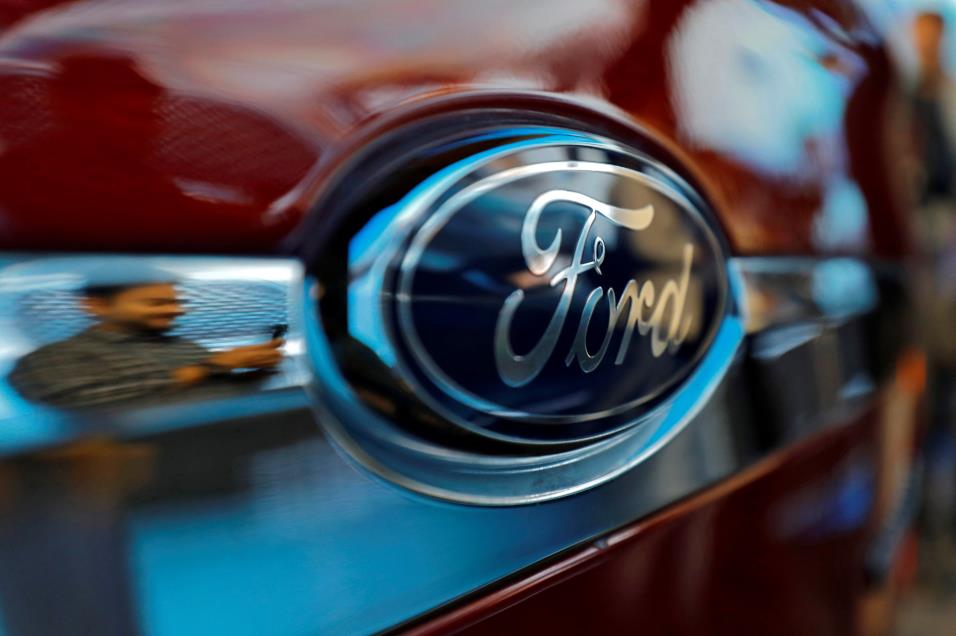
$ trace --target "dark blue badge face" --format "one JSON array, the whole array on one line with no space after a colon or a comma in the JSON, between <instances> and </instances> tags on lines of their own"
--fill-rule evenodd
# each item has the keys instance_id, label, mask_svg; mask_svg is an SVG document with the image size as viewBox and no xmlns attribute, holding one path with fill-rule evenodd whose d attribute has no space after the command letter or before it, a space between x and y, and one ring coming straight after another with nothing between
<instances>
[{"instance_id":1,"label":"dark blue badge face","mask_svg":"<svg viewBox=\"0 0 956 636\"><path fill-rule=\"evenodd\" d=\"M352 313L348 319L353 333L403 378L406 386L445 419L498 438L538 441L569 441L604 435L635 423L666 407L669 399L694 370L710 346L726 311L728 288L724 256L708 220L678 179L644 156L589 139L556 135L487 150L443 169L373 221L353 241L350 257Z\"/></svg>"}]
</instances>

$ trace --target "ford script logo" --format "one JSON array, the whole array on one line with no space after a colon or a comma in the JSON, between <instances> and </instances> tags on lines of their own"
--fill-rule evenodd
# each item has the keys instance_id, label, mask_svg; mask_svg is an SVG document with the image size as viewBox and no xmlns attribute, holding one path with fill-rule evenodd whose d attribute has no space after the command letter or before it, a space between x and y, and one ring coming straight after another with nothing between
<instances>
[{"instance_id":1,"label":"ford script logo","mask_svg":"<svg viewBox=\"0 0 956 636\"><path fill-rule=\"evenodd\" d=\"M562 238L560 228L546 250L537 245L536 231L540 215L549 204L562 201L577 203L591 210L576 240L570 264L552 277L549 286L563 285L560 300L542 337L527 355L516 354L511 346L510 327L524 296L522 288L514 291L506 300L498 318L495 341L496 362L501 379L510 386L519 387L533 380L541 371L552 354L574 299L578 278L592 269L599 274L606 255L606 242L599 236L593 237L593 259L583 263L584 252L597 215L601 214L617 226L637 231L647 229L653 221L654 209L652 205L637 209L618 208L577 192L552 190L537 197L526 214L521 233L522 250L529 273L542 277L550 271L558 257ZM615 364L620 366L624 361L636 325L642 334L650 334L651 353L657 358L670 347L676 349L686 337L690 326L690 319L684 311L694 248L690 243L684 245L680 283L673 280L666 281L660 293L656 293L653 281L649 280L640 285L634 278L628 281L618 302L613 288L606 291L609 320L597 352L589 353L587 343L589 328L596 306L605 294L603 287L596 287L588 294L572 346L564 361L569 367L575 359L585 373L592 372L601 364L621 319L626 320Z\"/></svg>"},{"instance_id":2,"label":"ford script logo","mask_svg":"<svg viewBox=\"0 0 956 636\"><path fill-rule=\"evenodd\" d=\"M706 353L725 312L727 289L724 255L702 207L678 178L640 154L590 143L540 141L465 160L435 176L399 205L405 237L384 278L383 308L399 366L412 387L445 417L495 435L546 440L571 440L602 435L636 423L656 409L661 409Z\"/></svg>"}]
</instances>

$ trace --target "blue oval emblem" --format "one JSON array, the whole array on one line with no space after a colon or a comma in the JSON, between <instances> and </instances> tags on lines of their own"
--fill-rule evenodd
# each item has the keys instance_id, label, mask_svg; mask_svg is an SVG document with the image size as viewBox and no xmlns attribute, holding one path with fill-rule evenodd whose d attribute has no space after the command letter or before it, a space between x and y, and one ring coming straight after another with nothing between
<instances>
[{"instance_id":1,"label":"blue oval emblem","mask_svg":"<svg viewBox=\"0 0 956 636\"><path fill-rule=\"evenodd\" d=\"M500 147L458 162L433 176L389 211L386 232L393 237L391 247L376 254L379 269L377 309L394 354L394 366L431 407L451 421L500 439L548 442L572 441L602 436L627 427L663 405L696 366L712 342L726 309L728 289L724 253L705 213L679 179L642 155L611 146L565 136Z\"/></svg>"}]
</instances>

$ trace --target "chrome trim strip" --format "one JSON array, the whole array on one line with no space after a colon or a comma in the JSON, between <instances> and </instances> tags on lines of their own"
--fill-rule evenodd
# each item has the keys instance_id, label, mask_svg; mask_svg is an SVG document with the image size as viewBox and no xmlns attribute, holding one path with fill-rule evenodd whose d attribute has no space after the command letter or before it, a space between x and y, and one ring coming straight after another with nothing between
<instances>
[{"instance_id":1,"label":"chrome trim strip","mask_svg":"<svg viewBox=\"0 0 956 636\"><path fill-rule=\"evenodd\" d=\"M755 333L792 323L831 321L858 316L876 308L878 297L876 274L871 266L862 260L850 258L738 257L733 262L746 292L747 333Z\"/></svg>"}]
</instances>

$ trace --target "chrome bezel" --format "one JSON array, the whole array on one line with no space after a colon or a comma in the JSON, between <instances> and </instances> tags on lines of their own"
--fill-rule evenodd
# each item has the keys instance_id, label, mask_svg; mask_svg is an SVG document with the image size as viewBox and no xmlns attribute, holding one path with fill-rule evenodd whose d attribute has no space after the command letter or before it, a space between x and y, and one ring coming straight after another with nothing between
<instances>
[{"instance_id":1,"label":"chrome bezel","mask_svg":"<svg viewBox=\"0 0 956 636\"><path fill-rule=\"evenodd\" d=\"M401 425L365 402L339 368L318 301L322 280L310 278L306 303L306 336L314 370L313 401L328 432L354 461L384 478L415 491L445 500L480 505L516 505L555 499L595 487L632 468L656 452L683 429L705 405L739 355L744 336L743 295L714 222L673 184L686 184L668 168L645 155L593 135L540 126L531 139L486 150L435 173L404 197L404 204L388 225L395 235L356 268L382 281L394 262L399 261L397 306L401 315L415 262L427 232L436 230L455 210L455 198L473 196L496 183L482 180L443 199L449 184L501 157L527 149L569 145L626 155L639 164L648 166L648 175L622 166L585 161L557 162L561 169L620 171L643 181L680 205L703 231L722 271L719 308L715 311L714 326L685 374L661 392L673 392L634 418L599 434L554 440L507 435L472 426L436 404L418 384L399 355L392 367L398 379L415 388L416 397L458 429L505 445L500 452L489 453L446 444L427 435L416 435L413 426ZM504 178L555 168L555 164L534 164L497 178ZM373 304L363 308L375 312L383 329L391 329L381 307ZM573 419L607 417L603 412ZM614 411L626 412L636 406L628 404ZM465 404L473 396L461 396ZM389 340L398 336L389 330ZM487 410L495 414L497 404ZM439 211L431 210L438 201Z\"/></svg>"}]
</instances>

